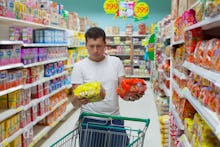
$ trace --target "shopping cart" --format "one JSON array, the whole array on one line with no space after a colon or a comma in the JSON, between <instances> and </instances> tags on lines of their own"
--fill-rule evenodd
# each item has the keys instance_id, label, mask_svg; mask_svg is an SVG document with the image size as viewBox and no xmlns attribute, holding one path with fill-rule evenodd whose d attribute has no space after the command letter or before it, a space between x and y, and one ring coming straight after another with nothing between
<instances>
[{"instance_id":1,"label":"shopping cart","mask_svg":"<svg viewBox=\"0 0 220 147\"><path fill-rule=\"evenodd\" d=\"M106 115L100 114L86 113L84 112L80 115L77 127L53 144L51 147L143 147L144 142L145 134L150 122L150 119L146 119L134 118L118 116ZM125 127L124 125L120 126L121 125L116 125L112 122L116 120L121 120L132 121L142 123L143 127L143 129L137 128L139 129L133 129L130 127ZM101 122L87 123L82 123L84 119L92 117L98 118L102 119Z\"/></svg>"}]
</instances>

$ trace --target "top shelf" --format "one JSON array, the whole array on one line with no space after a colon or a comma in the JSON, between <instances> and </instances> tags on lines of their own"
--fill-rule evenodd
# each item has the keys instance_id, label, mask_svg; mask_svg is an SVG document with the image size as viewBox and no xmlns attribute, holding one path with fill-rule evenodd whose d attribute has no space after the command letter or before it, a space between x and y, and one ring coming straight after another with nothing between
<instances>
[{"instance_id":1,"label":"top shelf","mask_svg":"<svg viewBox=\"0 0 220 147\"><path fill-rule=\"evenodd\" d=\"M4 17L0 16L0 24L6 25L9 26L14 25L24 27L22 26L28 27L26 26L31 27L35 29L42 28L48 28L60 30L69 31L75 32L73 30L69 30L65 28L63 28L56 26L52 26L40 24L36 23L23 20L21 20L13 18Z\"/></svg>"},{"instance_id":2,"label":"top shelf","mask_svg":"<svg viewBox=\"0 0 220 147\"><path fill-rule=\"evenodd\" d=\"M204 31L205 30L206 30L217 27L220 25L220 15L217 16L212 18L209 18L200 22L197 23L186 28L185 31L187 31L197 28L202 27Z\"/></svg>"}]
</instances>

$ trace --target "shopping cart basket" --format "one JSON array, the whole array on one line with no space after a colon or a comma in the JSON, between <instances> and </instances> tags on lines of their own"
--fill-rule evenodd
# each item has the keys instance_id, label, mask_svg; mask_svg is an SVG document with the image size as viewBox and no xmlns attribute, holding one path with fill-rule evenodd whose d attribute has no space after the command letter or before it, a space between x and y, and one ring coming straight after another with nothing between
<instances>
[{"instance_id":1,"label":"shopping cart basket","mask_svg":"<svg viewBox=\"0 0 220 147\"><path fill-rule=\"evenodd\" d=\"M77 127L53 144L51 147L143 147L144 140L146 131L149 125L150 121L150 119L133 118L128 117L116 116L100 114L96 114L83 112L80 116L79 119ZM124 125L120 126L121 125L115 125L112 123L114 120L131 121L137 122L144 123L143 129L137 128L139 129L134 129L130 127L125 127ZM99 118L103 119L101 123L94 122L88 123L82 123L85 118L90 118L92 117Z\"/></svg>"}]
</instances>

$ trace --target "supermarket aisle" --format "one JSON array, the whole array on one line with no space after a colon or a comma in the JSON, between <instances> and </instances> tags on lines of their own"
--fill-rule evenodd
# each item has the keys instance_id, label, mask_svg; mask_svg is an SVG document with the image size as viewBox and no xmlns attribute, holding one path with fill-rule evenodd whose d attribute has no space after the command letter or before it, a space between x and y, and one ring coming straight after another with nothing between
<instances>
[{"instance_id":1,"label":"supermarket aisle","mask_svg":"<svg viewBox=\"0 0 220 147\"><path fill-rule=\"evenodd\" d=\"M145 95L141 100L134 102L126 102L122 100L120 100L121 115L131 117L150 118L151 121L150 126L147 131L145 139L145 143L144 147L160 147L160 133L158 120L156 107L154 103L154 99L152 89L151 91L150 87L148 83L148 89ZM43 147L47 147L52 143L56 141L63 136L63 135L72 130L73 127L76 122L79 115L79 110L77 110L74 114L61 125L59 125L59 126L55 132L49 136L48 136L47 140L43 140L44 142L40 145ZM125 124L126 126L130 126L133 128L141 128L143 124L138 124L134 122L126 122Z\"/></svg>"}]
</instances>

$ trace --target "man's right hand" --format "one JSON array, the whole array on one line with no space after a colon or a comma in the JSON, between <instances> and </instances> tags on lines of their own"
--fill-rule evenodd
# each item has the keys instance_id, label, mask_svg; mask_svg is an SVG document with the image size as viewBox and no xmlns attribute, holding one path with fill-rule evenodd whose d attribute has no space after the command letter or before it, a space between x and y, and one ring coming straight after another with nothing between
<instances>
[{"instance_id":1,"label":"man's right hand","mask_svg":"<svg viewBox=\"0 0 220 147\"><path fill-rule=\"evenodd\" d=\"M81 107L81 106L86 104L90 102L87 98L80 98L76 96L74 96L73 94L68 97L69 99L73 105L73 106L78 108Z\"/></svg>"}]
</instances>

